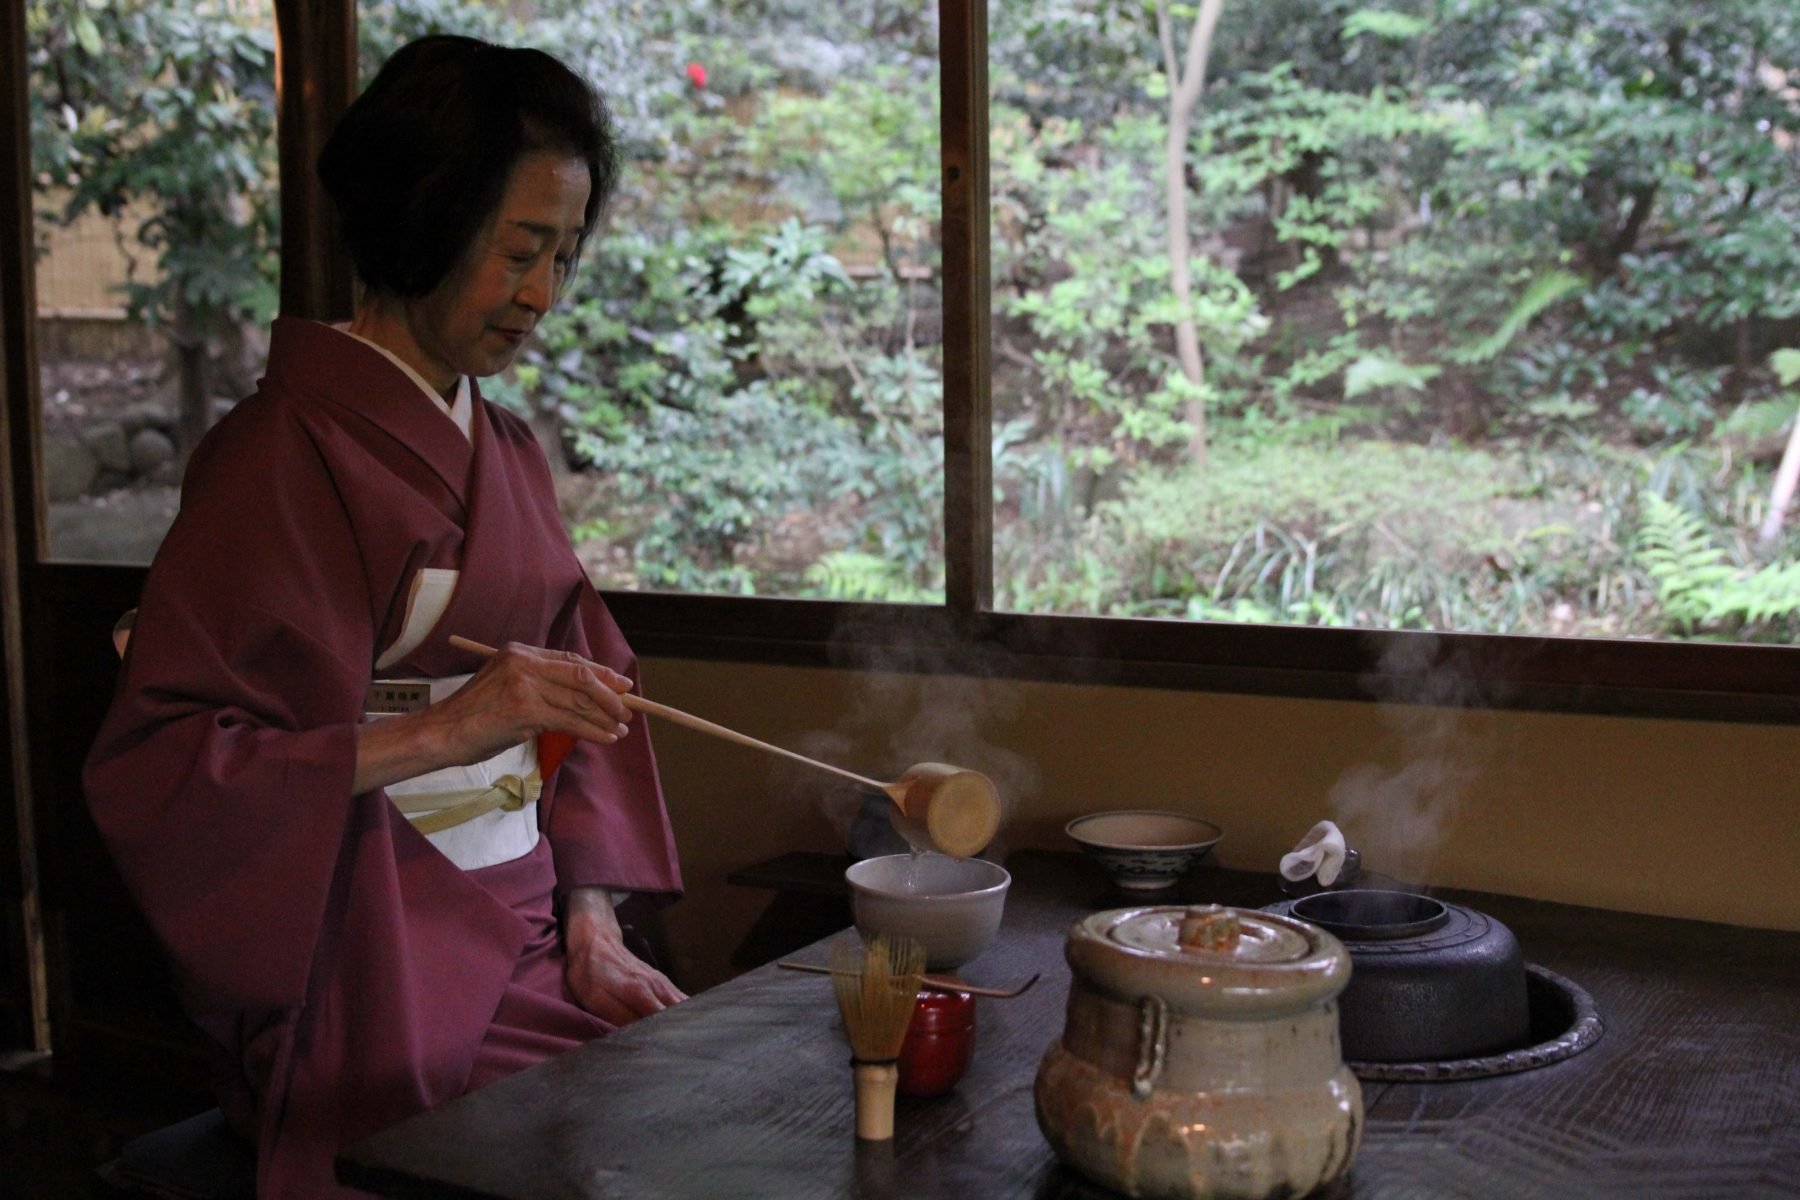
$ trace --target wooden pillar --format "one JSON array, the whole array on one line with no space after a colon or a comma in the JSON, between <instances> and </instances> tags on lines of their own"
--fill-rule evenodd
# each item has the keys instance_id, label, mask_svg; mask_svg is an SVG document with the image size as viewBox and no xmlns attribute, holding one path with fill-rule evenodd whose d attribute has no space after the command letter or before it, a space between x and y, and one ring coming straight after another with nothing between
<instances>
[{"instance_id":1,"label":"wooden pillar","mask_svg":"<svg viewBox=\"0 0 1800 1200\"><path fill-rule=\"evenodd\" d=\"M358 89L354 0L276 0L278 121L281 210L280 308L283 315L326 320L347 319L351 313L354 274L348 255L341 250L333 208L316 177L315 164L328 135Z\"/></svg>"},{"instance_id":2,"label":"wooden pillar","mask_svg":"<svg viewBox=\"0 0 1800 1200\"><path fill-rule=\"evenodd\" d=\"M0 864L0 962L6 963L6 1024L0 1031L0 1050L45 1054L50 1050L49 1004L26 708L23 613L26 605L26 575L47 541L40 504L36 503L40 465L32 230L29 110L27 94L25 5L8 2L0 6L0 145L0 294L0 536L0 734L0 846L8 847Z\"/></svg>"},{"instance_id":3,"label":"wooden pillar","mask_svg":"<svg viewBox=\"0 0 1800 1200\"><path fill-rule=\"evenodd\" d=\"M987 35L987 0L940 0L941 129L943 176L945 503L946 603L954 620L968 620L992 605L992 492L990 263Z\"/></svg>"}]
</instances>

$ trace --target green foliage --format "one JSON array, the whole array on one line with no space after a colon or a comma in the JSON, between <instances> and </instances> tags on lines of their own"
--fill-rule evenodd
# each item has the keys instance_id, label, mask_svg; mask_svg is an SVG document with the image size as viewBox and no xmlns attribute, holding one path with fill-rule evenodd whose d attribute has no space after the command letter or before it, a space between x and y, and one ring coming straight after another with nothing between
<instances>
[{"instance_id":1,"label":"green foliage","mask_svg":"<svg viewBox=\"0 0 1800 1200\"><path fill-rule=\"evenodd\" d=\"M1749 442L1774 439L1784 434L1794 421L1797 397L1790 393L1783 393L1764 399L1748 401L1740 405L1714 427L1713 434L1715 439L1736 439Z\"/></svg>"},{"instance_id":2,"label":"green foliage","mask_svg":"<svg viewBox=\"0 0 1800 1200\"><path fill-rule=\"evenodd\" d=\"M1247 370L1240 350L1268 327L1255 295L1234 272L1210 257L1193 259L1191 300L1185 312L1177 309L1170 286L1162 192L1156 176L1141 165L1155 158L1163 135L1159 117L1120 119L1095 131L1070 118L1036 123L1024 109L995 111L993 191L997 213L993 255L997 313L1031 348L1013 388L1044 428L1092 430L1091 440L1106 445L1106 458L1129 465L1152 459L1160 449L1184 445L1192 433L1183 414L1195 390L1175 364L1171 329L1182 316L1193 320L1209 357L1209 378L1199 397L1210 407L1232 403L1234 378ZM1080 172L1053 166L1068 156L1083 156L1091 165Z\"/></svg>"},{"instance_id":3,"label":"green foliage","mask_svg":"<svg viewBox=\"0 0 1800 1200\"><path fill-rule=\"evenodd\" d=\"M1751 571L1733 564L1697 516L1653 493L1646 494L1638 557L1656 582L1662 611L1671 630L1689 635L1698 630L1727 628L1740 637L1753 637L1757 626L1772 627L1778 635L1791 632L1791 623L1800 616L1800 561L1778 562Z\"/></svg>"},{"instance_id":4,"label":"green foliage","mask_svg":"<svg viewBox=\"0 0 1800 1200\"><path fill-rule=\"evenodd\" d=\"M641 420L622 422L607 436L584 431L576 440L590 467L606 481L608 499L621 513L615 524L632 542L637 575L645 587L751 593L763 584L742 560L743 550L769 522L803 506L812 495L845 488L845 430L827 414L790 405L777 389L763 384L739 389L694 411L670 405L656 405Z\"/></svg>"},{"instance_id":5,"label":"green foliage","mask_svg":"<svg viewBox=\"0 0 1800 1200\"><path fill-rule=\"evenodd\" d=\"M1394 41L1404 41L1416 39L1427 33L1431 25L1424 19L1403 13L1379 10L1361 10L1350 15L1343 25L1342 36L1347 40L1366 34Z\"/></svg>"},{"instance_id":6,"label":"green foliage","mask_svg":"<svg viewBox=\"0 0 1800 1200\"><path fill-rule=\"evenodd\" d=\"M266 7L252 4L217 7L173 0L47 0L27 5L33 165L39 179L66 197L59 208L39 216L66 223L86 213L142 214L126 253L150 260L125 287L127 308L139 319L170 328L180 342L198 344L240 322L265 323L275 312L276 217L272 16Z\"/></svg>"},{"instance_id":7,"label":"green foliage","mask_svg":"<svg viewBox=\"0 0 1800 1200\"><path fill-rule=\"evenodd\" d=\"M1497 358L1519 335L1530 321L1568 295L1585 289L1586 281L1573 273L1558 270L1548 272L1534 279L1491 335L1472 345L1461 348L1452 355L1457 361L1465 363L1485 363Z\"/></svg>"},{"instance_id":8,"label":"green foliage","mask_svg":"<svg viewBox=\"0 0 1800 1200\"><path fill-rule=\"evenodd\" d=\"M1735 575L1722 550L1711 542L1704 525L1697 518L1654 494L1646 497L1639 557L1658 584L1660 601L1668 621L1677 628L1689 628L1705 620L1713 609L1713 600Z\"/></svg>"},{"instance_id":9,"label":"green foliage","mask_svg":"<svg viewBox=\"0 0 1800 1200\"><path fill-rule=\"evenodd\" d=\"M859 551L841 551L828 554L806 569L804 580L810 591L823 598L859 602L925 602L941 599L941 594L924 591L914 584L900 565L881 556Z\"/></svg>"},{"instance_id":10,"label":"green foliage","mask_svg":"<svg viewBox=\"0 0 1800 1200\"><path fill-rule=\"evenodd\" d=\"M1563 444L1504 454L1364 442L1335 448L1224 442L1204 478L1185 468L1134 477L1119 500L1104 502L1063 536L1061 555L1035 559L1005 541L1002 603L1028 602L1038 610L1389 628L1578 632L1614 636L1730 636L1753 640L1792 637L1795 576L1791 545L1762 571L1738 566L1697 521L1681 536L1643 532L1645 509L1667 510L1665 495L1682 496L1728 527L1750 528L1760 502L1754 475L1743 474L1729 493L1714 493L1722 462L1690 448L1668 451L1645 478L1639 454L1574 437ZM1671 584L1678 598L1670 610L1662 597Z\"/></svg>"},{"instance_id":11,"label":"green foliage","mask_svg":"<svg viewBox=\"0 0 1800 1200\"><path fill-rule=\"evenodd\" d=\"M805 295L820 293L832 285L853 286L841 263L828 251L826 238L820 228L803 226L798 219L790 218L754 245L728 247L718 281L719 296L727 303L758 301L780 303L782 292L791 289Z\"/></svg>"},{"instance_id":12,"label":"green foliage","mask_svg":"<svg viewBox=\"0 0 1800 1200\"><path fill-rule=\"evenodd\" d=\"M1620 401L1620 410L1633 427L1652 439L1693 435L1709 425L1717 416L1717 404L1725 379L1726 369L1684 369L1675 365L1656 363L1649 367L1650 382L1632 390Z\"/></svg>"},{"instance_id":13,"label":"green foliage","mask_svg":"<svg viewBox=\"0 0 1800 1200\"><path fill-rule=\"evenodd\" d=\"M1511 546L1511 534L1492 514L1507 485L1499 465L1482 454L1449 455L1415 447L1362 443L1349 447L1220 447L1204 476L1187 467L1134 476L1119 500L1101 503L1083 533L1083 549L1118 583L1101 612L1221 619L1227 614L1268 613L1280 620L1332 624L1468 627L1470 606L1454 600L1464 591L1457 577L1467 572L1489 573L1484 557Z\"/></svg>"},{"instance_id":14,"label":"green foliage","mask_svg":"<svg viewBox=\"0 0 1800 1200\"><path fill-rule=\"evenodd\" d=\"M1354 399L1366 393L1389 389L1401 389L1422 393L1429 382L1441 372L1441 367L1428 364L1413 365L1399 360L1384 352L1375 351L1363 355L1349 366L1344 376L1344 395L1346 400Z\"/></svg>"},{"instance_id":15,"label":"green foliage","mask_svg":"<svg viewBox=\"0 0 1800 1200\"><path fill-rule=\"evenodd\" d=\"M1800 350L1787 348L1774 351L1770 357L1770 366L1782 387L1790 387L1800 382Z\"/></svg>"},{"instance_id":16,"label":"green foliage","mask_svg":"<svg viewBox=\"0 0 1800 1200\"><path fill-rule=\"evenodd\" d=\"M866 76L843 76L822 94L778 92L767 99L765 115L745 131L747 155L768 174L783 203L802 202L813 220L844 226L864 219L878 236L884 265L897 274L901 265L927 265L937 261L938 250L932 232L941 204L936 186L937 92L931 76L909 65L873 67Z\"/></svg>"},{"instance_id":17,"label":"green foliage","mask_svg":"<svg viewBox=\"0 0 1800 1200\"><path fill-rule=\"evenodd\" d=\"M361 79L370 80L390 53L403 44L424 35L450 33L496 40L516 34L516 25L507 21L502 7L475 0L364 0L357 8L358 67Z\"/></svg>"}]
</instances>

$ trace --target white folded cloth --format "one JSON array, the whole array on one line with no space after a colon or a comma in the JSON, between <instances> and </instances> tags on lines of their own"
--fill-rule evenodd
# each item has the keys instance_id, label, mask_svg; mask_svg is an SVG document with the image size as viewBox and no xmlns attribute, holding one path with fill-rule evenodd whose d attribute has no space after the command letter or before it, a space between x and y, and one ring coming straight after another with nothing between
<instances>
[{"instance_id":1,"label":"white folded cloth","mask_svg":"<svg viewBox=\"0 0 1800 1200\"><path fill-rule=\"evenodd\" d=\"M1279 866L1281 875L1292 882L1302 880L1311 875L1316 875L1319 885L1328 887L1336 881L1344 863L1346 846L1343 834L1333 822L1324 819L1310 829L1293 850L1282 857Z\"/></svg>"}]
</instances>

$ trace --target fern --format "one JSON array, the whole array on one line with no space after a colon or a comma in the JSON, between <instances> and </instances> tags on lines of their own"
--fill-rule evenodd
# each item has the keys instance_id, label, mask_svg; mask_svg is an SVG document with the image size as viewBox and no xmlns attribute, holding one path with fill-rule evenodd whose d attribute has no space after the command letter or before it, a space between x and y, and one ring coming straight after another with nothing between
<instances>
[{"instance_id":1,"label":"fern","mask_svg":"<svg viewBox=\"0 0 1800 1200\"><path fill-rule=\"evenodd\" d=\"M1536 278L1509 311L1494 332L1480 341L1454 351L1452 357L1458 362L1471 365L1490 361L1499 356L1520 332L1538 315L1568 295L1586 288L1585 279L1566 271L1550 271Z\"/></svg>"},{"instance_id":2,"label":"fern","mask_svg":"<svg viewBox=\"0 0 1800 1200\"><path fill-rule=\"evenodd\" d=\"M1700 518L1655 494L1645 494L1639 560L1657 584L1662 610L1672 625L1686 632L1703 625L1764 624L1800 615L1800 562L1771 564L1751 573L1732 566L1723 550L1713 543Z\"/></svg>"},{"instance_id":3,"label":"fern","mask_svg":"<svg viewBox=\"0 0 1800 1200\"><path fill-rule=\"evenodd\" d=\"M1344 399L1351 400L1372 391L1400 388L1415 392L1423 392L1426 384L1441 372L1441 367L1431 364L1409 364L1383 351L1371 351L1352 363L1345 372L1344 385Z\"/></svg>"},{"instance_id":4,"label":"fern","mask_svg":"<svg viewBox=\"0 0 1800 1200\"><path fill-rule=\"evenodd\" d=\"M928 598L906 575L904 569L890 559L854 550L829 553L805 569L804 581L824 598L858 602L917 602Z\"/></svg>"},{"instance_id":5,"label":"fern","mask_svg":"<svg viewBox=\"0 0 1800 1200\"><path fill-rule=\"evenodd\" d=\"M1722 592L1709 614L1710 618L1740 617L1749 623L1766 623L1800 614L1800 561L1781 564L1772 564L1736 582L1735 586Z\"/></svg>"},{"instance_id":6,"label":"fern","mask_svg":"<svg viewBox=\"0 0 1800 1200\"><path fill-rule=\"evenodd\" d=\"M1353 13L1345 20L1340 36L1346 42L1366 33L1387 40L1398 41L1415 40L1429 31L1430 26L1425 20L1403 13L1365 9Z\"/></svg>"},{"instance_id":7,"label":"fern","mask_svg":"<svg viewBox=\"0 0 1800 1200\"><path fill-rule=\"evenodd\" d=\"M1775 351L1770 355L1770 364L1782 386L1789 387L1800 381L1800 349L1783 348Z\"/></svg>"}]
</instances>

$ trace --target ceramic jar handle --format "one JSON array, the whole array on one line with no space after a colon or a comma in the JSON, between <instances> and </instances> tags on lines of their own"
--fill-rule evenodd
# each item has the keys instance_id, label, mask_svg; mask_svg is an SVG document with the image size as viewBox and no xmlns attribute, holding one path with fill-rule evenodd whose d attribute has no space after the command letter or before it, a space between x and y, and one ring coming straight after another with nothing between
<instances>
[{"instance_id":1,"label":"ceramic jar handle","mask_svg":"<svg viewBox=\"0 0 1800 1200\"><path fill-rule=\"evenodd\" d=\"M1137 1062L1132 1076L1131 1089L1134 1096L1141 1100L1149 1097L1165 1065L1168 1046L1168 1012L1166 1003L1161 997L1152 994L1141 997L1138 1004L1139 1014L1139 1026Z\"/></svg>"}]
</instances>

